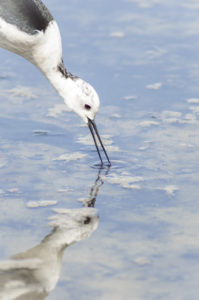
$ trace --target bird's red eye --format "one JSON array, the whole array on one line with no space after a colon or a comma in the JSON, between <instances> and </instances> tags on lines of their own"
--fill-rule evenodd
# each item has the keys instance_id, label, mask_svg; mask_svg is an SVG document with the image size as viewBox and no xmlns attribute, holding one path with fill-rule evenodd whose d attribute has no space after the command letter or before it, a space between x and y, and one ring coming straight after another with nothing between
<instances>
[{"instance_id":1,"label":"bird's red eye","mask_svg":"<svg viewBox=\"0 0 199 300\"><path fill-rule=\"evenodd\" d=\"M87 104L85 104L84 107L86 110L90 110L91 108L91 106Z\"/></svg>"}]
</instances>

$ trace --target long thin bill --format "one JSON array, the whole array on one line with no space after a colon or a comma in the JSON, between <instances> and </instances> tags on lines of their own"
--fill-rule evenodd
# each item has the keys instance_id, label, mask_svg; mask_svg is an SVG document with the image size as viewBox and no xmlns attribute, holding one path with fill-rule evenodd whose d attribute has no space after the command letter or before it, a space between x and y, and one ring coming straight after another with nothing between
<instances>
[{"instance_id":1,"label":"long thin bill","mask_svg":"<svg viewBox=\"0 0 199 300\"><path fill-rule=\"evenodd\" d=\"M104 153L108 162L108 165L111 166L111 163L107 153L101 139L95 123L94 120L92 120L88 118L88 126L89 128L94 141L96 149L98 153L101 163L101 165L103 165L103 161L101 155L97 142L95 135L95 133L97 137Z\"/></svg>"}]
</instances>

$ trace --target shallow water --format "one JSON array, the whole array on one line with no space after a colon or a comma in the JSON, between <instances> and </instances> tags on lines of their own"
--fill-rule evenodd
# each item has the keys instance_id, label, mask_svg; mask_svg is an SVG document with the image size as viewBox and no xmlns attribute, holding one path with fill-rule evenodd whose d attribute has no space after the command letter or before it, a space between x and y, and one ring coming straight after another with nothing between
<instances>
[{"instance_id":1,"label":"shallow water","mask_svg":"<svg viewBox=\"0 0 199 300\"><path fill-rule=\"evenodd\" d=\"M199 7L197 1L125 0L99 2L74 0L66 4L64 0L59 0L59 8L56 0L46 0L45 2L58 22L63 39L64 61L70 71L93 84L101 97L101 108L96 121L112 162L112 168L99 170L97 154L87 129L79 118L65 109L63 102L46 80L32 65L14 54L1 50L0 83L1 108L0 113L0 200L0 236L1 282L8 280L6 294L17 287L16 278L9 279L13 269L20 271L16 261L8 258L16 254L24 259L31 256L35 245L34 260L18 262L26 265L28 276L37 270L36 277L40 283L26 282L30 291L37 291L42 299L109 299L127 300L156 299L198 299L199 241L198 237L199 215L198 190L199 163L199 71L198 54L199 50L198 33L199 23L198 19ZM69 244L80 240L77 244L65 249L61 263L61 273L59 277L59 263L60 255L50 250L57 242ZM53 241L43 252L40 242L47 234ZM88 213L90 219L84 219L85 206L96 204L97 212L91 208ZM49 289L49 296L40 293L44 287ZM32 294L33 299L40 299L38 294ZM54 230L47 225L51 222Z\"/></svg>"}]
</instances>

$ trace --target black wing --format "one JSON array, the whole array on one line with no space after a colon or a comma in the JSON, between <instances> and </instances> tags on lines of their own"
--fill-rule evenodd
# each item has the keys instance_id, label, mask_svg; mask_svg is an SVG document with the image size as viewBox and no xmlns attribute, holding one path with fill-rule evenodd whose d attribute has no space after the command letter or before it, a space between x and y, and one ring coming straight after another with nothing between
<instances>
[{"instance_id":1,"label":"black wing","mask_svg":"<svg viewBox=\"0 0 199 300\"><path fill-rule=\"evenodd\" d=\"M45 31L49 23L53 18L51 14L44 4L39 0L0 0L0 17L8 23L15 25L20 30L32 35L38 31Z\"/></svg>"}]
</instances>

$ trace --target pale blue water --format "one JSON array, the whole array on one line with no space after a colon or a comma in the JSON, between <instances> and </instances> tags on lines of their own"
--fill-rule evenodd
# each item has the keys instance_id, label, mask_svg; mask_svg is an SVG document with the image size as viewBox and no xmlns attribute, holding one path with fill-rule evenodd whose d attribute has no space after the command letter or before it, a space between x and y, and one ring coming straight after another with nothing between
<instances>
[{"instance_id":1,"label":"pale blue water","mask_svg":"<svg viewBox=\"0 0 199 300\"><path fill-rule=\"evenodd\" d=\"M99 2L74 0L69 3L65 1L46 0L45 2L58 22L62 36L64 60L69 71L83 78L92 84L100 94L101 106L96 122L113 164L109 170L102 170L97 184L99 188L95 206L98 210L99 224L90 237L68 248L63 255L61 274L56 286L49 294L47 299L55 300L70 299L123 300L198 299L199 241L198 237L199 215L198 187L199 165L199 34L199 6L197 1L125 0ZM46 80L31 64L8 52L0 49L0 95L1 99L0 122L0 226L0 257L1 261L37 245L50 231L48 218L55 214L52 210L60 208L69 209L82 208L82 203L78 199L87 198L100 172L96 166L98 158L88 130L76 115L62 110L63 102ZM52 268L47 271L50 279ZM64 160L64 154L72 160ZM70 156L74 151L77 156ZM38 201L45 201L46 206Z\"/></svg>"}]
</instances>

